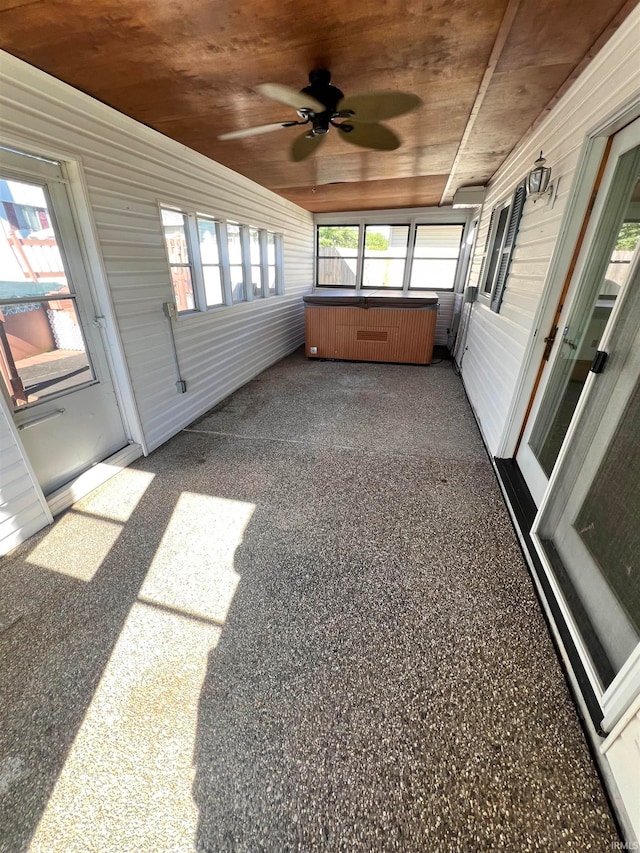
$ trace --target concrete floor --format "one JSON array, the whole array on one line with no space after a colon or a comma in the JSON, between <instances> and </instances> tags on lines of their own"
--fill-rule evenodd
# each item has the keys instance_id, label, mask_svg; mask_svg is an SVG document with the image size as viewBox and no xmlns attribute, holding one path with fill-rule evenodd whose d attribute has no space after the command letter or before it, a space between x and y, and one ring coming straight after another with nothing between
<instances>
[{"instance_id":1,"label":"concrete floor","mask_svg":"<svg viewBox=\"0 0 640 853\"><path fill-rule=\"evenodd\" d=\"M609 850L617 836L491 468L459 381L448 363L421 367L306 361L299 353L279 363L155 452L112 479L11 555L1 566L0 851L46 853L176 851L378 851Z\"/></svg>"}]
</instances>

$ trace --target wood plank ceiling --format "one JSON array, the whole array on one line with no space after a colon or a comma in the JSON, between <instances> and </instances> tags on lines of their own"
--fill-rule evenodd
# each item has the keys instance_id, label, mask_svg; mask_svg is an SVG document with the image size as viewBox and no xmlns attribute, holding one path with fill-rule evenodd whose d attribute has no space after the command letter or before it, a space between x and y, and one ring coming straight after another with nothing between
<instances>
[{"instance_id":1,"label":"wood plank ceiling","mask_svg":"<svg viewBox=\"0 0 640 853\"><path fill-rule=\"evenodd\" d=\"M332 211L448 204L456 187L486 183L516 143L635 6L637 0L387 0L374 4L368 1L248 0L244 2L187 0L0 0L0 46L14 55L311 210ZM373 152L347 145L333 130L313 158L296 164L288 159L290 142L301 129L293 128L243 140L219 141L218 134L267 123L295 119L295 112L254 92L258 83L277 82L299 89L306 85L309 70L326 66L345 95L382 89L418 93L424 104L418 111L387 122L404 142L396 152Z\"/></svg>"}]
</instances>

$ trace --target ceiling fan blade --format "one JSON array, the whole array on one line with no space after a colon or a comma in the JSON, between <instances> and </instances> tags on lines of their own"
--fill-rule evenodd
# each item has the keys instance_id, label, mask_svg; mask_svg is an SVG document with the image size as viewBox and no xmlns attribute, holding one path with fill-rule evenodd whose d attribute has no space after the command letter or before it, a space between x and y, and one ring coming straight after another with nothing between
<instances>
[{"instance_id":1,"label":"ceiling fan blade","mask_svg":"<svg viewBox=\"0 0 640 853\"><path fill-rule=\"evenodd\" d=\"M252 127L236 131L223 134L218 137L221 140L225 140L241 138L268 133L287 127L297 125L299 122L284 122L282 123L275 123Z\"/></svg>"},{"instance_id":2,"label":"ceiling fan blade","mask_svg":"<svg viewBox=\"0 0 640 853\"><path fill-rule=\"evenodd\" d=\"M325 139L325 135L320 135L312 137L307 137L306 132L299 136L293 141L290 152L290 157L295 163L310 157L318 147Z\"/></svg>"},{"instance_id":3,"label":"ceiling fan blade","mask_svg":"<svg viewBox=\"0 0 640 853\"><path fill-rule=\"evenodd\" d=\"M374 92L366 94L351 96L340 101L337 107L338 111L351 110L354 114L354 120L365 123L374 123L401 115L416 109L422 104L421 98L413 94L401 92Z\"/></svg>"},{"instance_id":4,"label":"ceiling fan blade","mask_svg":"<svg viewBox=\"0 0 640 853\"><path fill-rule=\"evenodd\" d=\"M272 83L268 83L255 86L256 90L266 97L287 105L297 109L308 109L316 113L320 113L325 111L326 107L317 100L306 94L299 92L292 88L284 85Z\"/></svg>"},{"instance_id":5,"label":"ceiling fan blade","mask_svg":"<svg viewBox=\"0 0 640 853\"><path fill-rule=\"evenodd\" d=\"M378 150L395 150L400 146L401 141L395 133L383 125L372 123L365 123L359 124L354 121L349 120L346 124L354 129L348 132L343 130L340 134L342 139L351 144L362 147Z\"/></svg>"}]
</instances>

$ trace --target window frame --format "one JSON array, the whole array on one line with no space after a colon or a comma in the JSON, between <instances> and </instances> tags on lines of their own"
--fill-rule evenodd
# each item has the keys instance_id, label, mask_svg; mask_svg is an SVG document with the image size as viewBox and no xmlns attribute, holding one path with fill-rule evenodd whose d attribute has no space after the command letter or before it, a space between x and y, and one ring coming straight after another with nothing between
<instances>
[{"instance_id":1,"label":"window frame","mask_svg":"<svg viewBox=\"0 0 640 853\"><path fill-rule=\"evenodd\" d=\"M417 292L427 290L430 288L411 287L411 282L413 271L413 265L415 260L455 260L456 266L451 287L441 288L436 289L441 292L451 293L455 292L457 283L459 276L459 267L462 259L463 261L465 241L467 232L471 227L471 223L430 223L419 222L414 223L413 234L413 241L411 245L411 252L409 268L406 272L407 286L407 290L411 292ZM419 227L461 227L457 258L444 257L440 258L433 257L427 258L415 258L415 252Z\"/></svg>"},{"instance_id":2,"label":"window frame","mask_svg":"<svg viewBox=\"0 0 640 853\"><path fill-rule=\"evenodd\" d=\"M202 310L204 302L204 297L196 277L195 267L194 246L198 243L194 238L193 228L190 215L182 209L166 204L160 204L160 216L164 249L169 269L173 299L176 309L177 316L186 316ZM186 249L188 259L188 263L172 263L168 249L164 223L162 217L164 211L171 213L177 213L183 217ZM172 272L173 267L189 268L192 284L194 307L184 310L179 310Z\"/></svg>"},{"instance_id":3,"label":"window frame","mask_svg":"<svg viewBox=\"0 0 640 853\"><path fill-rule=\"evenodd\" d=\"M460 291L467 274L469 263L469 253L464 250L472 220L478 217L478 208L451 209L444 211L436 209L418 208L410 208L405 210L353 211L337 214L316 214L314 218L314 244L315 254L314 277L313 289L330 289L341 288L358 293L366 294L371 292L372 288L362 287L365 234L365 225L409 226L408 247L402 286L385 288L392 292L409 292L413 293L428 292L454 293ZM420 288L409 288L413 263L416 228L420 225L461 225L462 232L453 288L439 289L433 285ZM322 257L319 241L319 228L324 227L359 227L358 249L356 259L356 285L346 285L324 284L319 281L319 261Z\"/></svg>"},{"instance_id":4,"label":"window frame","mask_svg":"<svg viewBox=\"0 0 640 853\"><path fill-rule=\"evenodd\" d=\"M407 279L407 266L411 265L413 258L410 254L411 238L412 229L410 223L381 223L365 222L363 225L363 237L362 256L360 266L359 288L363 290L375 290L382 289L386 291L401 291L405 289L405 283ZM396 258L390 255L386 258L381 257L377 258L368 258L366 244L367 228L398 227L407 228L407 233L406 252L404 258ZM373 260L404 260L404 265L401 284L397 286L378 287L374 285L364 285L364 269L366 260Z\"/></svg>"},{"instance_id":5,"label":"window frame","mask_svg":"<svg viewBox=\"0 0 640 853\"><path fill-rule=\"evenodd\" d=\"M361 286L363 259L364 235L364 226L360 223L353 223L331 222L319 223L315 222L315 287L359 290ZM328 256L320 256L319 231L320 227L358 227L358 236L355 260L356 260L355 281L354 285L334 284L319 284L320 259Z\"/></svg>"},{"instance_id":6,"label":"window frame","mask_svg":"<svg viewBox=\"0 0 640 853\"><path fill-rule=\"evenodd\" d=\"M175 312L178 319L252 302L284 295L284 264L283 235L269 228L223 219L209 212L188 209L181 205L157 199L164 250L168 267L173 301L177 308L176 294L173 286L172 267L188 267L191 271L194 299L194 308ZM165 236L162 215L163 210L183 215L185 223L185 233L189 263L181 264L171 263ZM219 264L203 264L200 250L199 224L200 220L214 223ZM213 305L207 304L204 270L205 266L219 266L223 301ZM258 232L261 285L259 293L254 293L251 271L252 264L251 251L251 231ZM239 227L241 256L241 263L231 265L229 256L228 225ZM231 266L241 266L243 275L243 299L233 301ZM273 265L268 263L268 235L273 235L275 252ZM275 289L271 290L268 285L269 269L275 266Z\"/></svg>"},{"instance_id":7,"label":"window frame","mask_svg":"<svg viewBox=\"0 0 640 853\"><path fill-rule=\"evenodd\" d=\"M210 310L222 307L226 304L226 295L223 277L223 261L221 249L220 232L219 222L215 217L200 213L194 213L195 225L195 242L194 261L196 261L196 279L202 279L197 282L199 296L201 293L201 304L203 307L197 310ZM204 221L212 223L215 227L215 237L217 245L218 255L218 264L212 264L204 263L202 259L202 254L200 250L200 241L199 222ZM208 266L218 266L220 274L222 302L210 305L207 300L204 270Z\"/></svg>"}]
</instances>

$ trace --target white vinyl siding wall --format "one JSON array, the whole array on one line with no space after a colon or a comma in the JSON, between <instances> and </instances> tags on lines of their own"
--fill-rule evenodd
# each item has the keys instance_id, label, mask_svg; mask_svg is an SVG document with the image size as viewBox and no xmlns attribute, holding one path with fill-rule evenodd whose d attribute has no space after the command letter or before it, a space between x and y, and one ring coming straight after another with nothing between
<instances>
[{"instance_id":1,"label":"white vinyl siding wall","mask_svg":"<svg viewBox=\"0 0 640 853\"><path fill-rule=\"evenodd\" d=\"M568 91L529 137L517 147L491 181L483 209L469 283L477 285L491 211L496 204L512 195L516 186L532 168L541 148L552 171L552 181L560 181L553 207L544 200L526 200L500 313L496 314L481 299L475 303L470 318L462 367L463 380L489 450L494 455L500 454L508 423L509 410L520 381L525 352L535 329L536 316L586 135L601 120L636 91L640 85L640 64L637 59L640 30L640 12L639 8L634 11ZM542 338L549 329L540 328Z\"/></svg>"},{"instance_id":2,"label":"white vinyl siding wall","mask_svg":"<svg viewBox=\"0 0 640 853\"><path fill-rule=\"evenodd\" d=\"M0 413L0 555L5 553L50 522L51 517L38 491L34 489L29 468L17 439L15 427L8 421L6 413L3 409Z\"/></svg>"},{"instance_id":3,"label":"white vinyl siding wall","mask_svg":"<svg viewBox=\"0 0 640 853\"><path fill-rule=\"evenodd\" d=\"M303 293L312 289L314 262L314 235L312 214L251 181L119 113L5 53L0 53L0 144L66 161L78 162L89 204L89 216L83 224L97 248L93 258L95 278L106 282L128 375L131 383L142 435L133 437L151 451L247 381L304 342ZM160 203L275 232L283 236L284 294L180 317L174 325L182 378L187 382L187 394L178 394L168 321L163 312L163 302L174 301L160 217ZM4 418L0 422L0 440L6 440Z\"/></svg>"}]
</instances>

